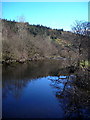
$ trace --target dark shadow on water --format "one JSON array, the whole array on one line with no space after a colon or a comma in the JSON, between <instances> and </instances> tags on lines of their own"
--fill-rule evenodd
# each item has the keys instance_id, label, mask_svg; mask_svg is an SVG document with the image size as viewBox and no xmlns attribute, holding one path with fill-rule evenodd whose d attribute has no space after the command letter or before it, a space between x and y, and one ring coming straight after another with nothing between
<instances>
[{"instance_id":1,"label":"dark shadow on water","mask_svg":"<svg viewBox=\"0 0 90 120\"><path fill-rule=\"evenodd\" d=\"M81 89L81 87L78 87L75 82L76 82L78 78L76 74L67 72L67 69L64 68L67 66L66 62L58 61L53 61L55 60L51 61L35 61L27 63L21 64L12 64L8 66L3 66L2 76L3 82L2 81L3 87L3 118L61 118L65 119L70 118L78 118L83 119L90 118L90 106L89 108L90 102L90 93L85 90Z\"/></svg>"},{"instance_id":2,"label":"dark shadow on water","mask_svg":"<svg viewBox=\"0 0 90 120\"><path fill-rule=\"evenodd\" d=\"M78 76L72 75L68 75L70 76L60 76L56 79L53 78L55 77L50 77L49 80L51 81L50 86L54 87L53 88L54 93L60 104L60 107L61 105L65 113L64 116L65 114L65 118L71 119L75 118L84 119L89 119L90 117L90 92L77 87L74 81L76 81L77 77Z\"/></svg>"}]
</instances>

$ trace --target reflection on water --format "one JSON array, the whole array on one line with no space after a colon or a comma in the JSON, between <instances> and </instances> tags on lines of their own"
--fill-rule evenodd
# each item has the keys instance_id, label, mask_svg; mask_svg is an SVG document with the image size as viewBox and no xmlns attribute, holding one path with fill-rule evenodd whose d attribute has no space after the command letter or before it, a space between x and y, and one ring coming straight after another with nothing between
<instances>
[{"instance_id":1,"label":"reflection on water","mask_svg":"<svg viewBox=\"0 0 90 120\"><path fill-rule=\"evenodd\" d=\"M37 62L33 62L22 64L13 64L10 66L3 66L3 118L81 118L85 119L90 117L89 115L90 106L89 108L90 100L89 95L87 92L80 89L74 84L75 79L76 81L76 76L71 74L71 75L61 71L64 65L59 61L41 61Z\"/></svg>"},{"instance_id":2,"label":"reflection on water","mask_svg":"<svg viewBox=\"0 0 90 120\"><path fill-rule=\"evenodd\" d=\"M60 76L59 78L49 77L49 79L51 82L50 84L53 88L53 90L57 99L58 99L60 106L62 106L63 109L65 114L64 113L65 117L66 118L78 118L83 119L90 118L90 106L89 108L90 102L90 94L89 94L85 91L81 90L75 86L76 85L72 82L76 79L76 76L72 75L68 75L70 76Z\"/></svg>"}]
</instances>

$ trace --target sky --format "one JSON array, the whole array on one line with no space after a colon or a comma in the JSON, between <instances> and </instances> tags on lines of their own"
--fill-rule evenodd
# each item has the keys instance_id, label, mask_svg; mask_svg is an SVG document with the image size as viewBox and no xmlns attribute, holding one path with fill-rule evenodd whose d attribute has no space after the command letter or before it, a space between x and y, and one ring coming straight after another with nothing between
<instances>
[{"instance_id":1,"label":"sky","mask_svg":"<svg viewBox=\"0 0 90 120\"><path fill-rule=\"evenodd\" d=\"M75 20L79 20L88 21L88 2L2 2L2 18L10 20L17 20L20 16L24 16L26 22L29 22L31 24L35 24L35 25L39 24L42 25L56 29L62 29L62 28L67 31L70 31L71 29L71 25L73 25L75 21Z\"/></svg>"}]
</instances>

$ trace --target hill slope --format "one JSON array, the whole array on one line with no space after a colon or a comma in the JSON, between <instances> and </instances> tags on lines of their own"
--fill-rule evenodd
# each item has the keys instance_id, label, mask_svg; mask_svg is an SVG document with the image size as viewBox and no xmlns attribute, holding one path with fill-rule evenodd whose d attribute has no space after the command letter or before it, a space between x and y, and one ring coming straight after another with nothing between
<instances>
[{"instance_id":1,"label":"hill slope","mask_svg":"<svg viewBox=\"0 0 90 120\"><path fill-rule=\"evenodd\" d=\"M2 46L3 44L2 53L2 57L3 61L12 60L22 61L34 59L54 58L58 58L63 57L68 59L72 59L74 61L77 59L78 55L78 43L74 40L76 40L76 35L70 32L66 32L61 29L62 30L53 29L46 27L38 25L31 25L27 23L22 23L13 21L1 20L2 24ZM86 48L85 44L82 45L85 46L81 48L83 48L87 51L85 48ZM85 51L85 57L87 56Z\"/></svg>"}]
</instances>

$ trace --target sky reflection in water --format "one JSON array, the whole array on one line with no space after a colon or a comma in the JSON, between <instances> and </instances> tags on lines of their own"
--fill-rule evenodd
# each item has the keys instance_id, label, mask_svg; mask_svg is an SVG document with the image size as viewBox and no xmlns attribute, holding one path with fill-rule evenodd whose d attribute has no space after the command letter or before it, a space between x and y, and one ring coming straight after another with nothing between
<instances>
[{"instance_id":1,"label":"sky reflection in water","mask_svg":"<svg viewBox=\"0 0 90 120\"><path fill-rule=\"evenodd\" d=\"M56 67L59 66L59 63L55 63L53 66L53 63L46 62L41 64L39 63L33 64L31 67L31 64L27 65L28 64L15 66L11 67L8 67L4 66L3 69L3 107L2 105L3 113L3 118L69 118L70 116L73 117L78 118L76 117L83 118L87 118L87 117L89 114L89 105L88 108L84 110L85 106L81 106L80 102L77 97L73 90L75 89L74 86L71 81L72 81L72 78L75 79L75 76L73 75L65 75L55 76L55 74L59 73L57 72L60 68ZM68 84L67 82L68 80Z\"/></svg>"}]
</instances>

